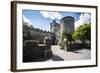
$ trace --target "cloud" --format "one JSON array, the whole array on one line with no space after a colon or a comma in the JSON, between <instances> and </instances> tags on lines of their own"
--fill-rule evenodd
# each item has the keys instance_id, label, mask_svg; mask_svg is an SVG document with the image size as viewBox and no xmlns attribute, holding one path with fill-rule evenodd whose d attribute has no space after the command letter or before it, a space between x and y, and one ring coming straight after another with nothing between
<instances>
[{"instance_id":1,"label":"cloud","mask_svg":"<svg viewBox=\"0 0 100 73\"><path fill-rule=\"evenodd\" d=\"M80 26L84 24L90 24L91 22L91 14L87 13L82 13L80 16L79 20L75 22L75 29L76 29Z\"/></svg>"},{"instance_id":2,"label":"cloud","mask_svg":"<svg viewBox=\"0 0 100 73\"><path fill-rule=\"evenodd\" d=\"M23 21L26 25L31 26L32 24L32 23L29 19L24 16L26 15L23 15Z\"/></svg>"},{"instance_id":3,"label":"cloud","mask_svg":"<svg viewBox=\"0 0 100 73\"><path fill-rule=\"evenodd\" d=\"M60 20L62 17L62 15L58 12L52 12L44 11L40 11L40 13L44 16L42 17L53 19L51 20L56 19Z\"/></svg>"}]
</instances>

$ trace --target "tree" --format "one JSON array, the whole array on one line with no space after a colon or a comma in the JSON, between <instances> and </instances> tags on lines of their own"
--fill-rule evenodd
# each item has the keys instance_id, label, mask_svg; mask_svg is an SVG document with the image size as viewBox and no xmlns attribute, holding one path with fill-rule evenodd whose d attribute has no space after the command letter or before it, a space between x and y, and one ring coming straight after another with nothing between
<instances>
[{"instance_id":1,"label":"tree","mask_svg":"<svg viewBox=\"0 0 100 73\"><path fill-rule=\"evenodd\" d=\"M67 39L68 41L72 41L72 33L68 33L67 31L68 30L64 31L60 34L60 40L59 44L61 49L64 49L64 39Z\"/></svg>"},{"instance_id":2,"label":"tree","mask_svg":"<svg viewBox=\"0 0 100 73\"><path fill-rule=\"evenodd\" d=\"M82 41L89 40L90 42L91 38L91 24L85 24L77 28L77 30L73 33L72 37L75 41L76 40L78 39Z\"/></svg>"}]
</instances>

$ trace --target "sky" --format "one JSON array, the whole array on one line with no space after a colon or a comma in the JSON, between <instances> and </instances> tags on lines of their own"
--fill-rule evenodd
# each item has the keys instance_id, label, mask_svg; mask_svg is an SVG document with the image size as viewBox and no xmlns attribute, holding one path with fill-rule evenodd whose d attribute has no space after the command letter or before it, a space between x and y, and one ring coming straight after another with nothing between
<instances>
[{"instance_id":1,"label":"sky","mask_svg":"<svg viewBox=\"0 0 100 73\"><path fill-rule=\"evenodd\" d=\"M91 23L91 14L90 13L86 13L74 12L59 12L51 11L53 12L49 11L43 11L29 10L23 10L23 22L29 23L28 24L33 26L33 27L42 29L43 30L50 31L50 24L52 21L52 20L56 19L56 22L60 23L60 21L63 17L68 16L72 16L75 20L75 24L74 22L75 28L76 30L78 26L79 28L80 25L87 24Z\"/></svg>"}]
</instances>

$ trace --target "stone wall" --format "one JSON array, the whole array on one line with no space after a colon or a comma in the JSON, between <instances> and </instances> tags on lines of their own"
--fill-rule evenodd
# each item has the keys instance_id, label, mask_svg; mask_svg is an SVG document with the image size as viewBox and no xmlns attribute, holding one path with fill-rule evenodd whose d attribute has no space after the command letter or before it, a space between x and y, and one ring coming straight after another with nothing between
<instances>
[{"instance_id":1,"label":"stone wall","mask_svg":"<svg viewBox=\"0 0 100 73\"><path fill-rule=\"evenodd\" d=\"M64 44L67 45L63 47L66 49L67 48L66 52L67 51L72 51L84 49L91 49L90 45L91 47L91 43L80 43L72 41L70 41Z\"/></svg>"},{"instance_id":2,"label":"stone wall","mask_svg":"<svg viewBox=\"0 0 100 73\"><path fill-rule=\"evenodd\" d=\"M23 51L23 62L30 62L39 61L43 61L47 58L51 58L52 57L51 44L51 40L49 38L45 38L44 40L44 44L39 44L39 42L34 40L27 40L24 42Z\"/></svg>"}]
</instances>

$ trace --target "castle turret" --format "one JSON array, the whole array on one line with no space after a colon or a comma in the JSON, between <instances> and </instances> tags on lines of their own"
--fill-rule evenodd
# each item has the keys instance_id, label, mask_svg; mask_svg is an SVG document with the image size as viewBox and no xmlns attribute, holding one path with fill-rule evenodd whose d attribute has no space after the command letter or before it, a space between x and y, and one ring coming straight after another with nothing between
<instances>
[{"instance_id":1,"label":"castle turret","mask_svg":"<svg viewBox=\"0 0 100 73\"><path fill-rule=\"evenodd\" d=\"M56 20L53 20L51 24L50 22L50 29L52 33L57 33L58 32L60 28L60 24L56 23Z\"/></svg>"},{"instance_id":2,"label":"castle turret","mask_svg":"<svg viewBox=\"0 0 100 73\"><path fill-rule=\"evenodd\" d=\"M74 31L74 25L75 19L74 18L70 16L67 16L63 18L60 20L61 34L64 30L65 31L70 34L71 33Z\"/></svg>"},{"instance_id":3,"label":"castle turret","mask_svg":"<svg viewBox=\"0 0 100 73\"><path fill-rule=\"evenodd\" d=\"M74 18L70 16L65 16L67 17L63 17L60 21L60 37L59 42L61 45L64 41L64 39L71 40L70 37L71 39L70 35L71 37L72 32L74 32L74 25L75 19ZM64 45L64 44L63 43L63 45Z\"/></svg>"},{"instance_id":4,"label":"castle turret","mask_svg":"<svg viewBox=\"0 0 100 73\"><path fill-rule=\"evenodd\" d=\"M60 28L60 24L55 21L57 20L53 20L51 24L50 22L50 29L52 34L51 35L52 39L52 43L56 43L56 45L59 39Z\"/></svg>"}]
</instances>

